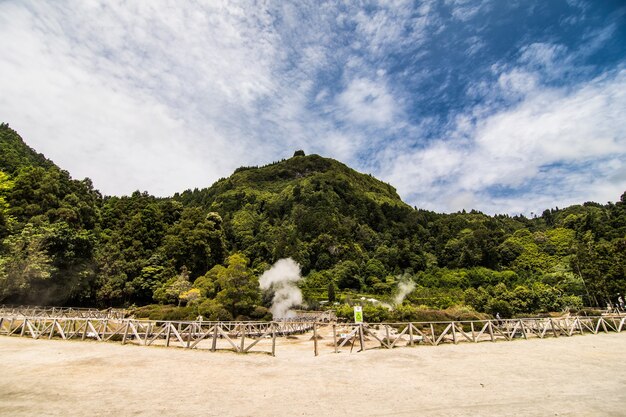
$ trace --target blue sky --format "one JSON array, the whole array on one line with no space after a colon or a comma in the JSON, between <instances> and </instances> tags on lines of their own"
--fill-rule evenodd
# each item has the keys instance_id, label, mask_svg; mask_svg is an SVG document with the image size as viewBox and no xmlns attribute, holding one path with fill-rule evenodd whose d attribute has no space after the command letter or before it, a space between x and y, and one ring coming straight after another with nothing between
<instances>
[{"instance_id":1,"label":"blue sky","mask_svg":"<svg viewBox=\"0 0 626 417\"><path fill-rule=\"evenodd\" d=\"M547 208L591 201L616 201L626 188L626 9L620 1L553 0L549 1L451 0L434 1L294 2L53 1L0 1L0 118L21 133L29 145L42 152L77 178L90 177L104 194L123 195L138 189L164 196L193 187L205 187L242 165L261 165L291 156L296 149L331 157L392 184L408 204L441 212L476 209L489 213L537 213Z\"/></svg>"}]
</instances>

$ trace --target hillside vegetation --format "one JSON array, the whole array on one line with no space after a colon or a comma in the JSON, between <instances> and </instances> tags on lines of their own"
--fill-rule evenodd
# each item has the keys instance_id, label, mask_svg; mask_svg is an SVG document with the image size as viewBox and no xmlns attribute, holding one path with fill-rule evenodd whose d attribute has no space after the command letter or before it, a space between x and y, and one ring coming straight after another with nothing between
<instances>
[{"instance_id":1,"label":"hillside vegetation","mask_svg":"<svg viewBox=\"0 0 626 417\"><path fill-rule=\"evenodd\" d=\"M169 198L157 198L141 191L125 197L103 197L88 179L77 180L29 147L7 124L0 125L0 302L102 306L139 306L154 303L177 305L169 313L186 317L202 314L209 318L268 318L269 295L259 292L258 276L280 258L291 257L301 265L304 278L300 284L308 306L317 307L320 301L352 302L363 297L391 301L400 281L412 281L415 287L392 318L409 319L427 308L509 315L528 314L612 302L626 289L626 192L617 203L604 205L590 202L561 209L547 209L537 218L504 215L490 216L474 211L443 215L405 205L391 185L357 172L335 160L297 152L294 157L262 167L243 167L208 188L183 191ZM388 319L390 313L381 306L368 305L368 315Z\"/></svg>"}]
</instances>

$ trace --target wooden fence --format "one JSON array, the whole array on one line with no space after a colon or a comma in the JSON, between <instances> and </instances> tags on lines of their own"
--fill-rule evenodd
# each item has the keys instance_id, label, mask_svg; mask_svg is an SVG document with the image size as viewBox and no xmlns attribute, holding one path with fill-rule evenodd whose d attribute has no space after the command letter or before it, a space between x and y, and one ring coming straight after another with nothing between
<instances>
[{"instance_id":1,"label":"wooden fence","mask_svg":"<svg viewBox=\"0 0 626 417\"><path fill-rule=\"evenodd\" d=\"M147 346L158 345L169 347L196 348L208 349L212 351L226 349L241 353L256 352L263 352L275 355L276 338L305 333L315 325L309 322L219 322L197 321L154 321L146 320L69 317L48 317L0 316L0 335L51 339L53 338L104 341L118 341L124 344L128 343Z\"/></svg>"},{"instance_id":2,"label":"wooden fence","mask_svg":"<svg viewBox=\"0 0 626 417\"><path fill-rule=\"evenodd\" d=\"M153 346L179 347L188 349L229 350L240 353L261 352L276 355L277 338L291 337L290 343L298 344L307 349L312 348L316 356L325 351L337 353L349 350L358 352L373 349L389 349L422 345L438 346L444 344L510 341L517 339L570 337L576 335L626 331L626 316L615 315L609 316L470 321L389 323L375 324L347 324L312 322L219 322L197 321L162 321L81 317L59 317L11 315L0 315L0 335L71 340L117 341L126 344ZM296 336L304 334L304 338L300 339Z\"/></svg>"},{"instance_id":3,"label":"wooden fence","mask_svg":"<svg viewBox=\"0 0 626 417\"><path fill-rule=\"evenodd\" d=\"M423 322L368 324L348 324L316 325L314 332L319 334L325 327L332 337L333 343L325 345L331 347L336 354L349 346L351 353L357 345L359 351L374 349L390 349L421 344L436 346L446 343L457 344L461 342L477 343L482 342L510 341L516 339L556 337L570 337L576 335L626 331L626 316L615 315L611 316L550 318L531 318L500 320L433 322ZM318 337L314 337L315 342L314 351L318 356L319 348Z\"/></svg>"},{"instance_id":4,"label":"wooden fence","mask_svg":"<svg viewBox=\"0 0 626 417\"><path fill-rule=\"evenodd\" d=\"M13 316L36 317L48 317L52 318L59 317L92 318L113 319L124 319L128 314L127 310L108 308L110 309L101 310L90 308L62 307L23 306L12 306L0 305L0 316Z\"/></svg>"}]
</instances>

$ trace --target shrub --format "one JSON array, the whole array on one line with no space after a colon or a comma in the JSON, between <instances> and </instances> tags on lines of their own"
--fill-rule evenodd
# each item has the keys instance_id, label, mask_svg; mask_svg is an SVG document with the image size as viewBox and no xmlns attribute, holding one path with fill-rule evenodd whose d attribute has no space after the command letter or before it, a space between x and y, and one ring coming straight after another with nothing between
<instances>
[{"instance_id":1,"label":"shrub","mask_svg":"<svg viewBox=\"0 0 626 417\"><path fill-rule=\"evenodd\" d=\"M208 299L201 303L198 307L198 314L202 315L205 320L214 321L226 321L233 320L233 317L229 311L221 304L215 300Z\"/></svg>"},{"instance_id":2,"label":"shrub","mask_svg":"<svg viewBox=\"0 0 626 417\"><path fill-rule=\"evenodd\" d=\"M165 305L153 304L134 309L132 313L138 318L147 318L151 320L168 321L172 320L172 321L195 320L197 316L197 313L195 309L191 307L178 307L171 305Z\"/></svg>"}]
</instances>

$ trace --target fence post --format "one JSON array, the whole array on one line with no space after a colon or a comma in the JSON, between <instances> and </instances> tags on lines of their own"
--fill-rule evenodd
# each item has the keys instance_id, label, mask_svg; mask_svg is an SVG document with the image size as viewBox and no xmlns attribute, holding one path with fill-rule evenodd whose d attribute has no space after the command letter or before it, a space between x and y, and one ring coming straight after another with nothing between
<instances>
[{"instance_id":1,"label":"fence post","mask_svg":"<svg viewBox=\"0 0 626 417\"><path fill-rule=\"evenodd\" d=\"M314 322L313 327L314 346L314 355L317 356L318 356L318 349L317 330L317 323Z\"/></svg>"},{"instance_id":2,"label":"fence post","mask_svg":"<svg viewBox=\"0 0 626 417\"><path fill-rule=\"evenodd\" d=\"M128 332L129 326L130 321L127 321L126 324L124 333L122 343L123 345L124 343L125 345Z\"/></svg>"},{"instance_id":3,"label":"fence post","mask_svg":"<svg viewBox=\"0 0 626 417\"><path fill-rule=\"evenodd\" d=\"M389 327L386 323L385 325L386 337L385 345L387 345L384 347L390 348L391 344L389 334Z\"/></svg>"},{"instance_id":4,"label":"fence post","mask_svg":"<svg viewBox=\"0 0 626 417\"><path fill-rule=\"evenodd\" d=\"M218 334L218 325L220 324L216 322L214 326L214 329L212 343L211 351L214 352L216 351L217 338Z\"/></svg>"},{"instance_id":5,"label":"fence post","mask_svg":"<svg viewBox=\"0 0 626 417\"><path fill-rule=\"evenodd\" d=\"M361 352L365 350L364 345L364 339L363 328L363 324L359 324L359 336L361 348Z\"/></svg>"},{"instance_id":6,"label":"fence post","mask_svg":"<svg viewBox=\"0 0 626 417\"><path fill-rule=\"evenodd\" d=\"M453 320L451 324L452 326L452 331L453 339L453 343L455 344L459 343L457 342L456 329L456 324Z\"/></svg>"},{"instance_id":7,"label":"fence post","mask_svg":"<svg viewBox=\"0 0 626 417\"><path fill-rule=\"evenodd\" d=\"M240 351L241 353L245 353L244 349L245 343L246 324L242 324L241 338Z\"/></svg>"}]
</instances>

